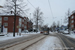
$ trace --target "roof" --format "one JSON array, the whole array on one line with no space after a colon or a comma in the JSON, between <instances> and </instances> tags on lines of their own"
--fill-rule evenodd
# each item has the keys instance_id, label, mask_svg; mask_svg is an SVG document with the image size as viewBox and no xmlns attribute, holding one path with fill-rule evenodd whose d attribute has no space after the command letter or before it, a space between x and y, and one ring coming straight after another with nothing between
<instances>
[{"instance_id":1,"label":"roof","mask_svg":"<svg viewBox=\"0 0 75 50\"><path fill-rule=\"evenodd\" d=\"M14 13L0 13L0 16L14 16ZM15 16L19 16L21 17L23 16L17 15Z\"/></svg>"}]
</instances>

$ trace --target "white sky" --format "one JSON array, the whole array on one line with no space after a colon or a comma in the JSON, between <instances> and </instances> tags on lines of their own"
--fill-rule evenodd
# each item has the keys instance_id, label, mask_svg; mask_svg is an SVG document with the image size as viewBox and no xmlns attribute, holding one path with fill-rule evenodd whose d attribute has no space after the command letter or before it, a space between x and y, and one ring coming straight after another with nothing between
<instances>
[{"instance_id":1,"label":"white sky","mask_svg":"<svg viewBox=\"0 0 75 50\"><path fill-rule=\"evenodd\" d=\"M75 6L74 5L75 5L75 0L49 0L51 5L51 8L53 13L53 17L52 17L51 11L49 6L48 0L29 0L29 2L27 0L24 0L28 5L29 8L30 8L29 13L31 13L31 18L33 18L33 12L34 12L35 8L39 7L41 10L45 14L43 15L43 19L44 19L44 24L48 24L49 26L51 26L54 20L57 23L58 20L60 23L61 24L61 19L62 19L62 24L64 24L63 21L65 17L65 13L68 11L69 8L71 12L74 10L75 10ZM3 5L5 0L0 0L0 5ZM28 16L30 16L29 14ZM29 3L29 2L31 2ZM30 3L32 3L30 4ZM31 5L31 4L33 4ZM33 7L33 6L35 6ZM36 7L34 8L34 7ZM33 5L33 6L32 5ZM53 18L54 17L54 18Z\"/></svg>"}]
</instances>

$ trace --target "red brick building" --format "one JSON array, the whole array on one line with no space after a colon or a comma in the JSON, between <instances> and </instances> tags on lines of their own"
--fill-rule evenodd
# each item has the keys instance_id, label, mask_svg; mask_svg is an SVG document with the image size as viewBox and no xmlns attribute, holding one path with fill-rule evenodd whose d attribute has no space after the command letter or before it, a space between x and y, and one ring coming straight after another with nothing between
<instances>
[{"instance_id":1,"label":"red brick building","mask_svg":"<svg viewBox=\"0 0 75 50\"><path fill-rule=\"evenodd\" d=\"M33 29L33 24L31 20L30 19L27 23L27 30L32 31Z\"/></svg>"},{"instance_id":2,"label":"red brick building","mask_svg":"<svg viewBox=\"0 0 75 50\"><path fill-rule=\"evenodd\" d=\"M0 31L1 29L1 25L3 25L6 29L7 27L7 32L13 32L14 26L14 15L0 15ZM27 30L28 28L28 24L26 24L30 22L27 21L27 17L22 17L17 15L16 18L16 25L15 29L16 27L15 32L24 31L22 30Z\"/></svg>"},{"instance_id":3,"label":"red brick building","mask_svg":"<svg viewBox=\"0 0 75 50\"><path fill-rule=\"evenodd\" d=\"M73 13L69 18L69 27L72 31L73 30L75 29L75 13Z\"/></svg>"}]
</instances>

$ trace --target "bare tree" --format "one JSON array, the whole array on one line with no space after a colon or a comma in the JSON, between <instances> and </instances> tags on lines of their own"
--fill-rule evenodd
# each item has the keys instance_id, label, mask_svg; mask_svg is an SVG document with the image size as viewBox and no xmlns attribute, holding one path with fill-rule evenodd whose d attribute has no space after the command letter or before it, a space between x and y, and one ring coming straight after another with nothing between
<instances>
[{"instance_id":1,"label":"bare tree","mask_svg":"<svg viewBox=\"0 0 75 50\"><path fill-rule=\"evenodd\" d=\"M56 25L56 23L54 21L52 25L52 30L55 31Z\"/></svg>"},{"instance_id":2,"label":"bare tree","mask_svg":"<svg viewBox=\"0 0 75 50\"><path fill-rule=\"evenodd\" d=\"M57 25L57 30L59 33L59 30L60 24L58 20Z\"/></svg>"},{"instance_id":3,"label":"bare tree","mask_svg":"<svg viewBox=\"0 0 75 50\"><path fill-rule=\"evenodd\" d=\"M70 30L69 21L68 17L69 18L71 14L70 11L70 9L68 9L68 10L65 17L65 21L63 22L68 23L67 27L68 25L68 31L70 34Z\"/></svg>"},{"instance_id":4,"label":"bare tree","mask_svg":"<svg viewBox=\"0 0 75 50\"><path fill-rule=\"evenodd\" d=\"M28 5L22 1L24 0L6 0L2 10L1 9L1 13L6 13L7 14L11 12L11 13L15 14L15 6L16 8L16 15L18 15L25 16L27 12L29 9L25 7ZM16 6L15 4L16 2Z\"/></svg>"},{"instance_id":5,"label":"bare tree","mask_svg":"<svg viewBox=\"0 0 75 50\"><path fill-rule=\"evenodd\" d=\"M58 20L57 27L60 27L59 21Z\"/></svg>"},{"instance_id":6,"label":"bare tree","mask_svg":"<svg viewBox=\"0 0 75 50\"><path fill-rule=\"evenodd\" d=\"M38 26L39 24L43 24L42 15L43 17L43 12L40 11L39 7L37 8L36 9L33 14L34 18L35 21L33 22L35 22L37 31L38 31Z\"/></svg>"},{"instance_id":7,"label":"bare tree","mask_svg":"<svg viewBox=\"0 0 75 50\"><path fill-rule=\"evenodd\" d=\"M71 15L70 10L69 8L68 11L64 14L66 14L65 18L64 23L68 23L68 17Z\"/></svg>"},{"instance_id":8,"label":"bare tree","mask_svg":"<svg viewBox=\"0 0 75 50\"><path fill-rule=\"evenodd\" d=\"M23 0L6 0L5 4L2 10L3 13L5 13L9 14L10 12L14 14L14 26L13 35L15 38L15 31L16 19L16 15L25 16L26 14L27 9L24 8L28 5L24 3L23 4Z\"/></svg>"}]
</instances>

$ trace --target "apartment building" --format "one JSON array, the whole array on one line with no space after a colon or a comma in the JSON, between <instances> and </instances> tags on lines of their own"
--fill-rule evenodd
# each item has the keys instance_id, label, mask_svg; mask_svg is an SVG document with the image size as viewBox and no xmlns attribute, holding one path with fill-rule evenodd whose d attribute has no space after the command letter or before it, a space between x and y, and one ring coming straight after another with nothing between
<instances>
[{"instance_id":1,"label":"apartment building","mask_svg":"<svg viewBox=\"0 0 75 50\"><path fill-rule=\"evenodd\" d=\"M13 32L14 28L14 15L0 15L0 32L2 32L2 29L3 27L7 29L7 32ZM15 32L24 31L22 30L27 30L28 29L28 25L30 24L26 24L30 22L28 22L28 18L26 17L22 17L18 15L16 17L16 21Z\"/></svg>"},{"instance_id":2,"label":"apartment building","mask_svg":"<svg viewBox=\"0 0 75 50\"><path fill-rule=\"evenodd\" d=\"M73 13L69 18L69 29L74 30L75 28L75 13Z\"/></svg>"},{"instance_id":3,"label":"apartment building","mask_svg":"<svg viewBox=\"0 0 75 50\"><path fill-rule=\"evenodd\" d=\"M28 20L27 25L27 30L32 31L33 29L33 24L31 20Z\"/></svg>"}]
</instances>

